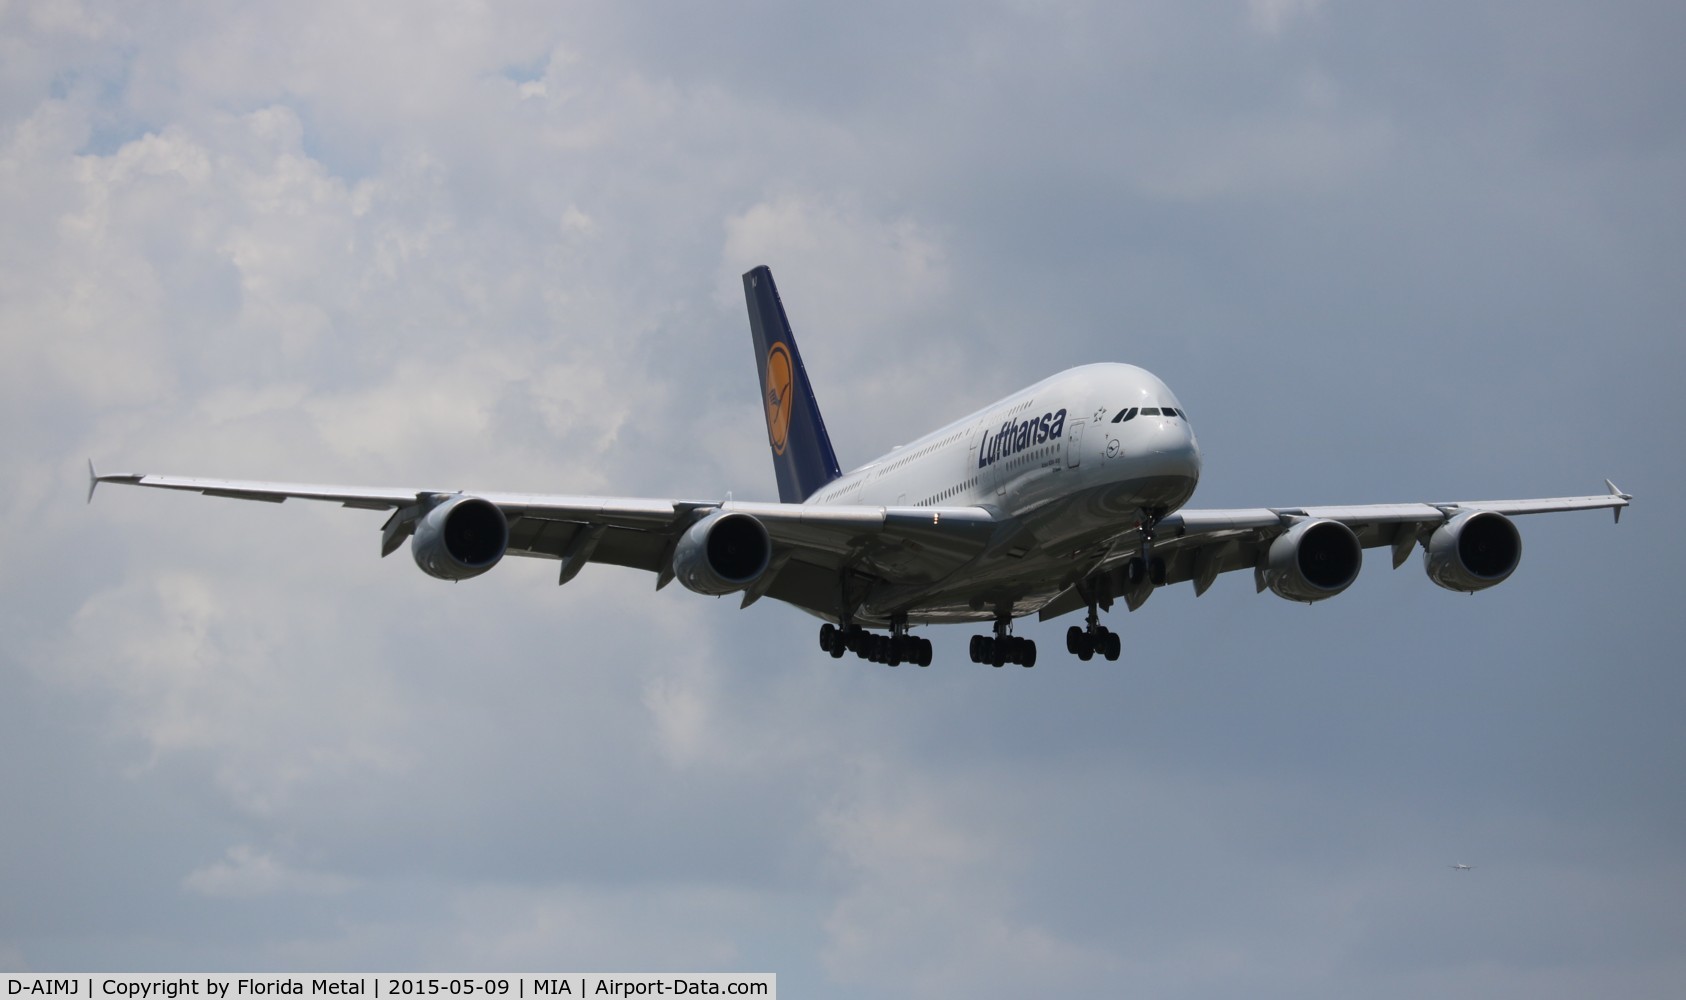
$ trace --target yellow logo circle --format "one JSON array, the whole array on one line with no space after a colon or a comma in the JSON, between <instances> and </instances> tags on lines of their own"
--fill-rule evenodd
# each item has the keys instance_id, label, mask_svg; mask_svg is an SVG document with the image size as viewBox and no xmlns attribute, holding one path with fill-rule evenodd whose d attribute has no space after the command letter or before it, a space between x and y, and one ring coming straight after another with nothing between
<instances>
[{"instance_id":1,"label":"yellow logo circle","mask_svg":"<svg viewBox=\"0 0 1686 1000\"><path fill-rule=\"evenodd\" d=\"M766 401L767 421L771 444L776 455L783 455L787 445L793 399L794 371L788 348L782 343L775 343L769 350L766 361L767 388Z\"/></svg>"}]
</instances>

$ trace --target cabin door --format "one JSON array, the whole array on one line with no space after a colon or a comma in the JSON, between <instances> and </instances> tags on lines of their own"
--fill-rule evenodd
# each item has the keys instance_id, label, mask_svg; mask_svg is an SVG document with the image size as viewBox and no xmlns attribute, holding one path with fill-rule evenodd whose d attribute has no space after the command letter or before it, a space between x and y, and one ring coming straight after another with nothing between
<instances>
[{"instance_id":1,"label":"cabin door","mask_svg":"<svg viewBox=\"0 0 1686 1000\"><path fill-rule=\"evenodd\" d=\"M1076 468L1080 466L1081 460L1081 447L1085 421L1077 421L1067 426L1065 443L1066 455L1066 464L1068 468Z\"/></svg>"}]
</instances>

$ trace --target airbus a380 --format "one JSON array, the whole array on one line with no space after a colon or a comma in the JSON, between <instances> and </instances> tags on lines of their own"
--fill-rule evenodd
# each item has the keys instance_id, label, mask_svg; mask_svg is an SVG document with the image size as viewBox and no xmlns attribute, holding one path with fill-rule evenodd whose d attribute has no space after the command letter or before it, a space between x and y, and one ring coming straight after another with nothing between
<instances>
[{"instance_id":1,"label":"airbus a380","mask_svg":"<svg viewBox=\"0 0 1686 1000\"><path fill-rule=\"evenodd\" d=\"M454 582L483 574L508 554L558 559L562 585L594 562L637 568L705 595L742 594L742 607L769 596L820 617L819 647L835 658L850 652L878 663L930 665L934 647L912 627L965 622L987 623L990 632L971 636L970 657L975 663L1035 665L1036 643L1012 632L1015 619L1035 614L1043 621L1082 610L1087 619L1066 632L1066 650L1081 659L1119 659L1122 641L1098 619L1120 599L1133 612L1159 587L1187 581L1202 595L1222 572L1251 569L1256 587L1292 601L1317 602L1340 594L1356 579L1364 548L1388 547L1396 568L1420 545L1428 578L1448 590L1475 592L1507 580L1520 561L1521 543L1512 515L1613 508L1617 519L1631 499L1606 480L1607 494L1527 500L1204 510L1185 509L1201 475L1201 453L1187 414L1172 391L1153 374L1128 364L1091 364L1055 374L855 469L842 474L771 273L764 265L743 277L779 496L778 503L599 497L309 485L90 472L89 499L98 483L120 483L271 502L300 498L391 512L381 532L383 557L409 540L415 563L429 575Z\"/></svg>"}]
</instances>

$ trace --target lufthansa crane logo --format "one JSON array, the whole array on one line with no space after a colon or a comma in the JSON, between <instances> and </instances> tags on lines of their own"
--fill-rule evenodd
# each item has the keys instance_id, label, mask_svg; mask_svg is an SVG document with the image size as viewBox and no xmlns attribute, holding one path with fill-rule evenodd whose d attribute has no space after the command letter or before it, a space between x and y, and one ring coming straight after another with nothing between
<instances>
[{"instance_id":1,"label":"lufthansa crane logo","mask_svg":"<svg viewBox=\"0 0 1686 1000\"><path fill-rule=\"evenodd\" d=\"M771 444L775 454L781 456L785 453L792 414L794 371L788 348L783 342L772 344L766 359L767 383L766 405L767 421Z\"/></svg>"}]
</instances>

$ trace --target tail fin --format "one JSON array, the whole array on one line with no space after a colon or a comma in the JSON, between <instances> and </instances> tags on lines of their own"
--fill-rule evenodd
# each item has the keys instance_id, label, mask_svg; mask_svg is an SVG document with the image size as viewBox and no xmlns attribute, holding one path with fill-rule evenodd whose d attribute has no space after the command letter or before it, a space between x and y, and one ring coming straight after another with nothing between
<instances>
[{"instance_id":1,"label":"tail fin","mask_svg":"<svg viewBox=\"0 0 1686 1000\"><path fill-rule=\"evenodd\" d=\"M798 504L841 475L839 466L769 268L760 265L743 276L765 412L781 502Z\"/></svg>"}]
</instances>

